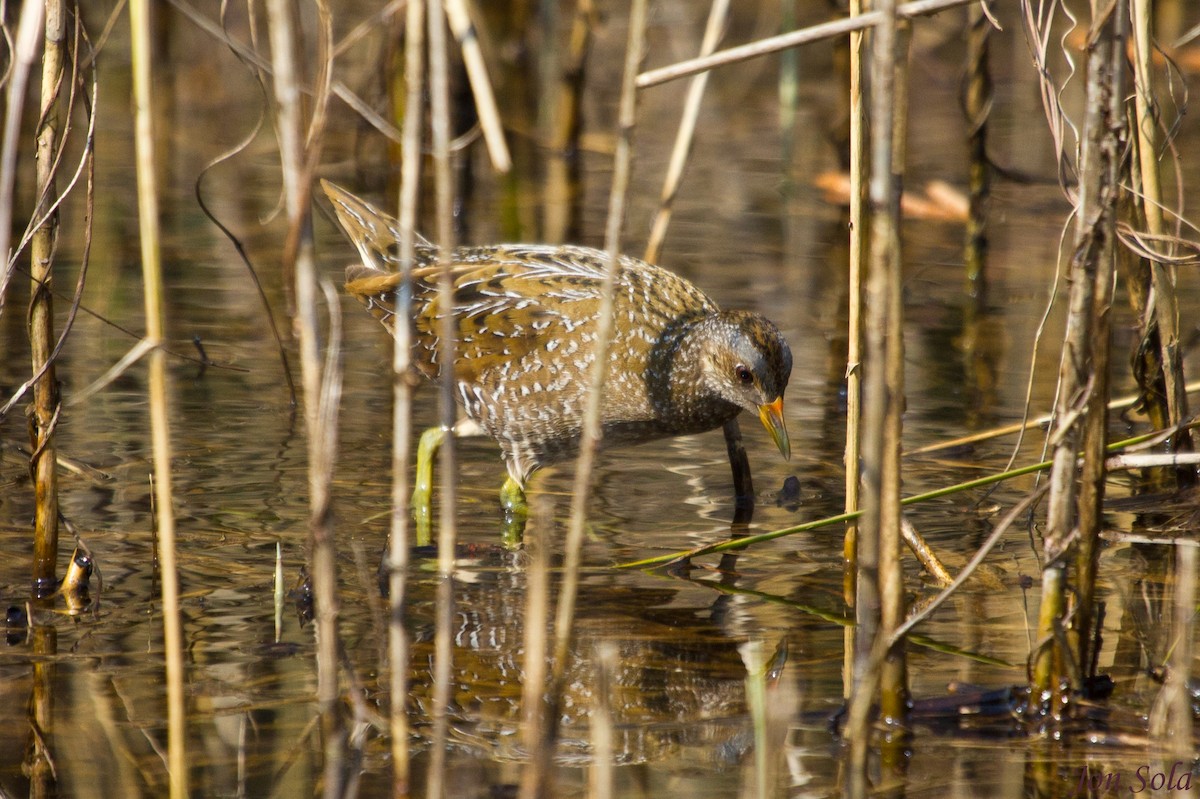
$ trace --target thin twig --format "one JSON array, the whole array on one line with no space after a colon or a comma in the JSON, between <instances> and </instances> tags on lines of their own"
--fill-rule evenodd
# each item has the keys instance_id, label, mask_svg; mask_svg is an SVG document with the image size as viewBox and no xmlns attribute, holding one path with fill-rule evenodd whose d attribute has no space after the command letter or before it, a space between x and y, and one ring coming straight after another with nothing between
<instances>
[{"instance_id":1,"label":"thin twig","mask_svg":"<svg viewBox=\"0 0 1200 799\"><path fill-rule=\"evenodd\" d=\"M182 0L167 0L170 4L190 21L207 33L237 52L241 58L266 74L272 74L274 68L262 56L243 43L233 39L216 24ZM329 87L330 92L358 113L366 122L393 142L403 143L403 133L372 109L370 105L340 81L334 80ZM302 89L308 93L312 90Z\"/></svg>"},{"instance_id":2,"label":"thin twig","mask_svg":"<svg viewBox=\"0 0 1200 799\"><path fill-rule=\"evenodd\" d=\"M709 73L703 72L694 77L689 85L681 120L672 151L660 198L660 204L652 224L643 259L652 263L658 263L672 213L673 203L679 189L691 150L700 109ZM700 56L711 55L719 42L727 19L730 0L713 0L710 10L700 50Z\"/></svg>"},{"instance_id":3,"label":"thin twig","mask_svg":"<svg viewBox=\"0 0 1200 799\"><path fill-rule=\"evenodd\" d=\"M875 27L884 21L885 17L881 11L871 11L858 16L812 26L717 52L711 56L692 59L640 74L637 79L637 89L643 89L715 68L780 51L786 49ZM904 19L934 14L947 9L968 4L979 0L918 0L896 7L896 17Z\"/></svg>"},{"instance_id":4,"label":"thin twig","mask_svg":"<svg viewBox=\"0 0 1200 799\"><path fill-rule=\"evenodd\" d=\"M919 611L912 614L889 635L888 647L893 646L901 640L919 623L927 618L959 589L974 572L1013 524L1025 514L1028 509L1040 501L1048 490L1050 484L1044 484L1011 508L1007 514L999 521L988 537L950 583L932 600L926 603Z\"/></svg>"}]
</instances>

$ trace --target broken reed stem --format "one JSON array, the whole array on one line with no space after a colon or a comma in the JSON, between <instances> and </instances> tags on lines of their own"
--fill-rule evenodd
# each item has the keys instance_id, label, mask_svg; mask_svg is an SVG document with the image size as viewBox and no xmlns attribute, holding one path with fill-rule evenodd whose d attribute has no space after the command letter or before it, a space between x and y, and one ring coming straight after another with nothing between
<instances>
[{"instance_id":1,"label":"broken reed stem","mask_svg":"<svg viewBox=\"0 0 1200 799\"><path fill-rule=\"evenodd\" d=\"M592 472L601 435L600 409L608 367L608 357L612 336L615 283L620 261L620 237L632 159L632 138L636 116L636 98L635 78L643 54L647 0L632 0L629 18L629 30L618 116L618 132L605 238L607 263L601 287L601 297L579 453L576 468L568 533L565 544L563 580L556 609L547 734L553 742L557 737L559 708L566 682L566 675L575 622L574 613L578 590L581 553L586 523L587 506L591 491Z\"/></svg>"},{"instance_id":2,"label":"broken reed stem","mask_svg":"<svg viewBox=\"0 0 1200 799\"><path fill-rule=\"evenodd\" d=\"M276 112L276 130L279 142L285 203L289 224L289 236L282 266L285 274L294 275L307 437L311 574L315 614L316 661L318 677L317 696L324 746L323 783L326 798L341 797L345 783L346 734L339 689L337 573L331 498L332 474L337 438L336 395L340 393L339 357L332 344L323 369L320 354L318 314L318 283L311 226L309 172L307 165L315 162L319 134L312 137L314 144L306 156L301 111L300 75L296 60L297 36L292 4L285 0L267 0ZM314 121L321 117L322 95L313 114ZM331 307L331 328L336 320Z\"/></svg>"},{"instance_id":3,"label":"broken reed stem","mask_svg":"<svg viewBox=\"0 0 1200 799\"><path fill-rule=\"evenodd\" d=\"M948 585L952 580L947 569L925 539L907 518L901 517L901 533L905 543L921 565L925 572L942 586Z\"/></svg>"},{"instance_id":4,"label":"broken reed stem","mask_svg":"<svg viewBox=\"0 0 1200 799\"><path fill-rule=\"evenodd\" d=\"M1055 424L1051 433L1053 451L1045 535L1043 541L1043 583L1030 702L1038 706L1048 692L1057 693L1067 675L1064 667L1068 660L1060 634L1067 611L1067 559L1077 524L1081 540L1093 539L1099 523L1099 503L1103 497L1104 451L1103 418L1106 414L1106 344L1098 345L1099 336L1107 336L1107 315L1111 301L1109 293L1115 253L1115 221L1121 144L1116 134L1124 125L1124 110L1119 111L1120 120L1112 118L1116 101L1122 98L1120 76L1123 63L1123 39L1114 20L1125 13L1125 0L1121 0L1097 31L1097 39L1089 51L1087 71L1087 99L1079 170L1080 181L1076 212L1075 247L1069 267L1069 310L1059 371ZM1081 441L1084 445L1084 491L1076 490L1076 466ZM1077 627L1073 634L1086 639L1089 633ZM1083 544L1077 555L1093 545Z\"/></svg>"},{"instance_id":5,"label":"broken reed stem","mask_svg":"<svg viewBox=\"0 0 1200 799\"><path fill-rule=\"evenodd\" d=\"M693 77L689 85L679 126L672 151L660 198L660 204L652 224L643 259L654 264L658 262L672 214L673 206L690 155L701 104L708 79L708 72L703 72ZM727 19L730 0L713 0L710 10L700 50L700 56L711 54L719 43Z\"/></svg>"},{"instance_id":6,"label":"broken reed stem","mask_svg":"<svg viewBox=\"0 0 1200 799\"><path fill-rule=\"evenodd\" d=\"M30 243L31 297L28 316L32 371L36 378L33 388L33 405L30 412L31 468L35 489L34 546L32 576L33 597L40 598L53 594L57 586L56 565L58 550L58 491L55 430L61 405L54 364L50 362L55 344L52 293L52 269L57 231L57 216L48 212L56 200L55 169L60 126L59 101L63 78L65 20L66 12L62 0L46 0L39 125L36 135L36 182L38 199L33 218L44 220L34 233Z\"/></svg>"},{"instance_id":7,"label":"broken reed stem","mask_svg":"<svg viewBox=\"0 0 1200 799\"><path fill-rule=\"evenodd\" d=\"M425 794L431 799L442 799L446 784L446 752L452 684L454 604L454 568L457 539L456 521L457 499L456 446L452 432L455 422L454 375L456 324L453 314L444 313L439 321L439 398L440 424L447 432L440 450L441 475L438 544L438 574L432 715L432 747ZM429 51L429 88L433 159L436 190L436 224L439 249L438 302L441 308L452 308L455 302L451 259L454 246L453 191L450 157L451 128L446 20L441 0L428 0L426 14Z\"/></svg>"},{"instance_id":8,"label":"broken reed stem","mask_svg":"<svg viewBox=\"0 0 1200 799\"><path fill-rule=\"evenodd\" d=\"M168 772L170 799L183 799L189 795L185 723L183 638L180 612L172 486L171 451L165 354L161 347L163 340L163 287L160 254L153 109L152 56L148 0L131 0L129 9L135 124L135 146L138 211L147 340L154 348L148 355L148 392L151 432L161 598L163 615L168 727Z\"/></svg>"},{"instance_id":9,"label":"broken reed stem","mask_svg":"<svg viewBox=\"0 0 1200 799\"><path fill-rule=\"evenodd\" d=\"M390 620L389 625L389 653L391 708L390 723L393 797L408 796L410 781L409 732L407 709L409 658L409 642L403 622L409 560L409 487L408 472L412 434L412 385L409 379L411 364L411 325L397 323L394 327L393 384L392 510L388 552ZM400 232L398 252L401 281L395 296L396 319L409 320L412 297L411 269L415 258L416 218L420 180L424 79L424 3L411 1L406 8L405 33L405 70L406 92L403 127L404 136L398 221Z\"/></svg>"},{"instance_id":10,"label":"broken reed stem","mask_svg":"<svg viewBox=\"0 0 1200 799\"><path fill-rule=\"evenodd\" d=\"M1162 193L1158 158L1159 148L1157 104L1154 95L1152 60L1153 48L1151 29L1153 18L1151 0L1133 0L1132 23L1134 46L1135 89L1134 94L1137 122L1135 139L1140 177L1140 201L1148 233L1161 241L1168 240L1162 209ZM1169 415L1168 424L1176 424L1187 417L1188 411L1179 334L1179 312L1175 290L1176 270L1162 261L1152 259L1149 265L1153 299L1146 311L1156 325L1160 355L1159 359ZM1176 451L1191 449L1191 437L1189 431L1181 431L1172 448ZM1171 255L1174 249L1167 243L1166 254ZM1144 329L1151 324L1151 319L1143 319Z\"/></svg>"}]
</instances>

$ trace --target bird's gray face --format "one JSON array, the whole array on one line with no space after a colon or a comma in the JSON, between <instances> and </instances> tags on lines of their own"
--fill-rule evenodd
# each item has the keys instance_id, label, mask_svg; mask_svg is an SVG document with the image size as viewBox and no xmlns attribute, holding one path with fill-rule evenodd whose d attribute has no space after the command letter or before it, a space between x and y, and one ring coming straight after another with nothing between
<instances>
[{"instance_id":1,"label":"bird's gray face","mask_svg":"<svg viewBox=\"0 0 1200 799\"><path fill-rule=\"evenodd\" d=\"M708 343L704 366L708 383L722 398L757 414L785 458L790 457L790 444L783 417L783 397L792 367L792 358L789 347L774 324L759 315L734 312L722 315L721 329Z\"/></svg>"}]
</instances>

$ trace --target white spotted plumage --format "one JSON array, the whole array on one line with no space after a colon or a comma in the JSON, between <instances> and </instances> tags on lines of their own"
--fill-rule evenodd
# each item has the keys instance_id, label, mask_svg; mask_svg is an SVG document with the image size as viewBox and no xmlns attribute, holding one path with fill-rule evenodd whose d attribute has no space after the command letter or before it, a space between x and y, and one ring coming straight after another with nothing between
<instances>
[{"instance_id":1,"label":"white spotted plumage","mask_svg":"<svg viewBox=\"0 0 1200 799\"><path fill-rule=\"evenodd\" d=\"M510 475L521 485L536 468L572 456L577 450L597 333L601 283L609 261L606 253L579 246L499 245L457 248L450 257L455 294L456 347L455 374L458 396L466 413L501 445ZM754 314L724 313L694 285L667 270L623 255L619 260L614 301L614 326L601 419L605 447L713 429L734 417L747 405L722 385L727 376L710 374L714 358L731 336L763 344L764 392L781 395L790 369L790 353L774 325ZM388 217L349 193L326 185L340 219L361 253L363 264L348 267L346 288L389 328L396 322L391 303L401 277L395 272L396 225ZM412 277L414 360L425 375L436 379L440 371L437 355L439 253L436 247L418 245Z\"/></svg>"}]
</instances>

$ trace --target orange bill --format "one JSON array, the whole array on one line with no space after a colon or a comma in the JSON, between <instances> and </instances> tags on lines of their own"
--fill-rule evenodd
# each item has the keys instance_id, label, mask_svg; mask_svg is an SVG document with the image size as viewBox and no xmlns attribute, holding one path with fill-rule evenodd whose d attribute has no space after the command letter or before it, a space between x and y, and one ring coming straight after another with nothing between
<instances>
[{"instance_id":1,"label":"orange bill","mask_svg":"<svg viewBox=\"0 0 1200 799\"><path fill-rule=\"evenodd\" d=\"M790 442L783 415L783 397L779 396L774 402L758 405L760 419L766 428L785 460L790 459Z\"/></svg>"}]
</instances>

